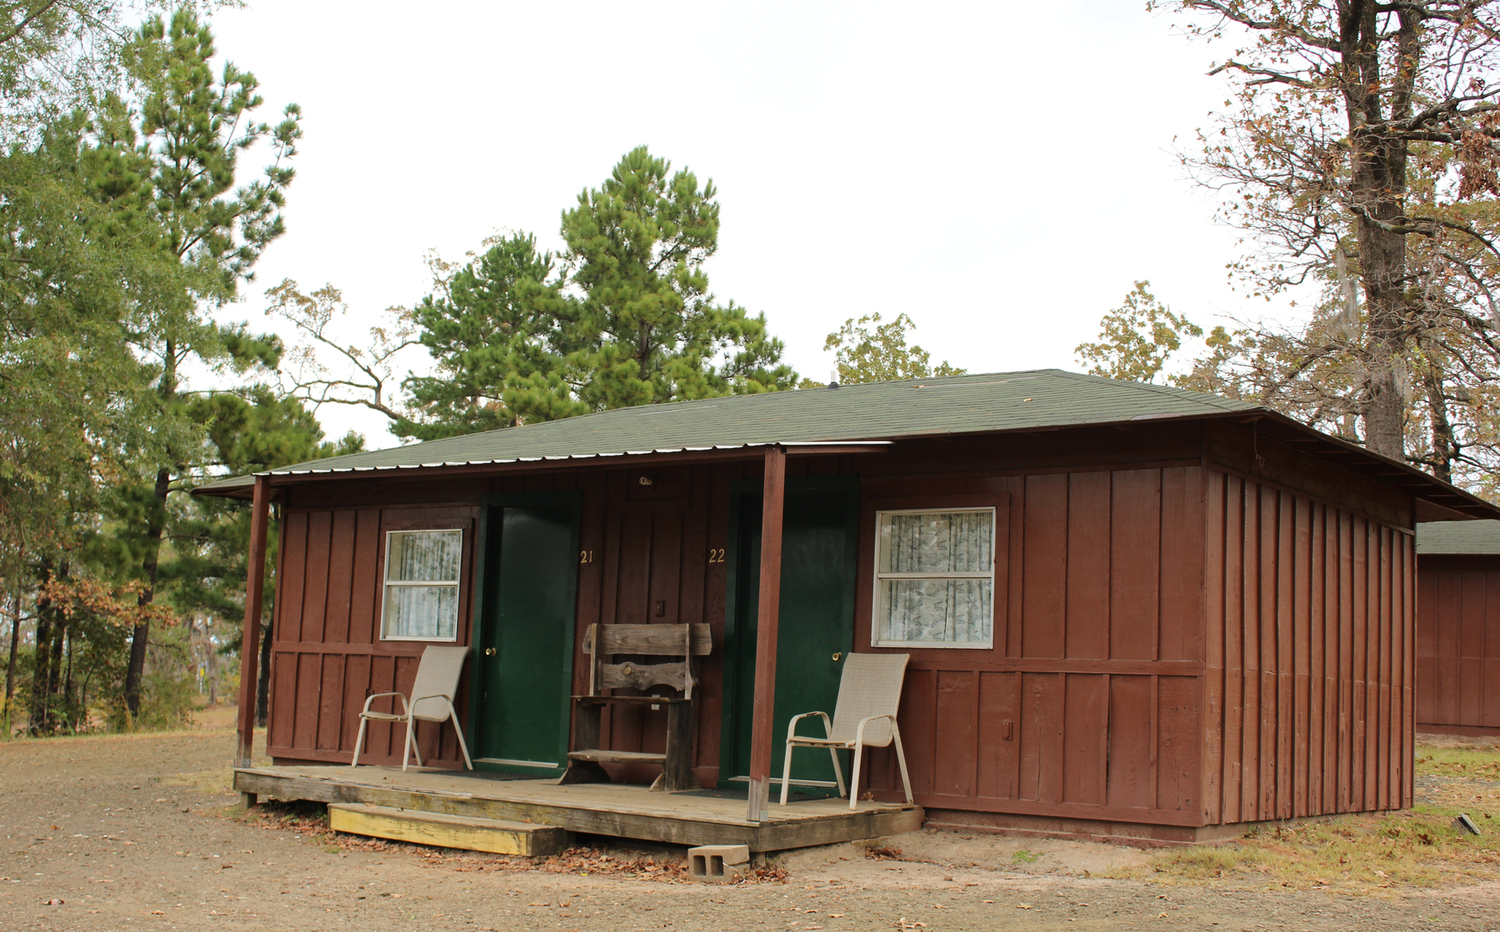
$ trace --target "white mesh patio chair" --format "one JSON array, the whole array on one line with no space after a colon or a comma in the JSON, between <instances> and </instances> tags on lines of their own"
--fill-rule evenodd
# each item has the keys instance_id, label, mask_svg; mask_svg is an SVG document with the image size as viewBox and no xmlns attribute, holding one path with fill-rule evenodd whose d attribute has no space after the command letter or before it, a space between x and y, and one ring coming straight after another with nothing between
<instances>
[{"instance_id":1,"label":"white mesh patio chair","mask_svg":"<svg viewBox=\"0 0 1500 932\"><path fill-rule=\"evenodd\" d=\"M845 661L835 712L831 723L825 711L798 714L789 721L780 803L784 806L788 803L793 747L823 747L829 750L840 795L849 797L849 809L857 808L858 786L863 748L894 745L908 804L914 802L896 717L909 654L850 653ZM825 737L798 736L795 729L799 720L817 715L823 720ZM854 750L851 779L852 787L847 793L837 752L841 748Z\"/></svg>"},{"instance_id":2,"label":"white mesh patio chair","mask_svg":"<svg viewBox=\"0 0 1500 932\"><path fill-rule=\"evenodd\" d=\"M453 701L469 650L468 646L446 647L428 645L424 650L412 688L410 700L401 692L385 692L368 696L360 715L360 724L351 767L356 766L365 739L367 723L372 720L407 724L402 770L407 770L410 757L415 754L419 766L424 766L414 738L415 721L453 722L467 770L473 768ZM372 703L381 697L395 697L400 700L402 711L389 713L370 710Z\"/></svg>"}]
</instances>

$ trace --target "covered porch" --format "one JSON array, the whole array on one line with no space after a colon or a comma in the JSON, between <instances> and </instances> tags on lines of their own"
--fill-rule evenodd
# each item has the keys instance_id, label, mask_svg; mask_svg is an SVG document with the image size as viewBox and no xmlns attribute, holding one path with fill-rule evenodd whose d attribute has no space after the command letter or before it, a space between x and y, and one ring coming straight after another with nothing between
<instances>
[{"instance_id":1,"label":"covered porch","mask_svg":"<svg viewBox=\"0 0 1500 932\"><path fill-rule=\"evenodd\" d=\"M505 779L496 774L422 768L405 771L386 767L301 764L235 768L234 787L252 803L262 797L341 804L358 804L484 820L552 826L569 832L679 845L746 845L755 854L880 837L917 830L925 817L922 808L911 804L859 801L852 811L844 798L796 800L787 806L770 805L764 819L747 821L745 792L707 790L675 793L650 792L645 786L615 783L559 785L553 780Z\"/></svg>"}]
</instances>

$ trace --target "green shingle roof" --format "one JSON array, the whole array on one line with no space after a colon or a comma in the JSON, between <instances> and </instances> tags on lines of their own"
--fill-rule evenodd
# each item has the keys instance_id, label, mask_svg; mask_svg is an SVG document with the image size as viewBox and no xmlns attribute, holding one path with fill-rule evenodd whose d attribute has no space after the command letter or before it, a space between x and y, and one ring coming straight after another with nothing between
<instances>
[{"instance_id":1,"label":"green shingle roof","mask_svg":"<svg viewBox=\"0 0 1500 932\"><path fill-rule=\"evenodd\" d=\"M740 447L771 444L878 440L1112 423L1151 419L1188 418L1262 409L1252 404L1171 387L1118 381L1053 369L899 381L729 397L618 409L572 418L324 459L270 470L273 475L414 468L623 455L633 453Z\"/></svg>"},{"instance_id":2,"label":"green shingle roof","mask_svg":"<svg viewBox=\"0 0 1500 932\"><path fill-rule=\"evenodd\" d=\"M1500 555L1500 521L1480 521L1432 522L1419 524L1417 529L1416 546L1418 554L1447 555Z\"/></svg>"},{"instance_id":3,"label":"green shingle roof","mask_svg":"<svg viewBox=\"0 0 1500 932\"><path fill-rule=\"evenodd\" d=\"M744 449L774 444L848 443L1115 424L1137 421L1194 419L1239 414L1263 419L1280 433L1313 443L1303 449L1380 478L1458 516L1489 518L1500 516L1495 507L1407 465L1375 456L1344 441L1325 436L1259 405L1173 387L1120 381L1054 369L863 384L642 406L308 462L270 470L272 476L384 473L444 467L466 467L551 461L595 462L635 454ZM196 493L244 497L254 483L250 477L235 477L201 486ZM1423 520L1447 518L1431 512Z\"/></svg>"}]
</instances>

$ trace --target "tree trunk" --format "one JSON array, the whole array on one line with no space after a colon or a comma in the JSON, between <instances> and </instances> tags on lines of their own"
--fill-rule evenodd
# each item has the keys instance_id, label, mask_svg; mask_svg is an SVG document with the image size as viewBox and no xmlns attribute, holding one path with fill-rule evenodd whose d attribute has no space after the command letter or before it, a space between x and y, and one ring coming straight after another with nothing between
<instances>
[{"instance_id":1,"label":"tree trunk","mask_svg":"<svg viewBox=\"0 0 1500 932\"><path fill-rule=\"evenodd\" d=\"M274 612L270 618L263 620L259 649L260 655L256 693L256 714L255 718L257 726L263 727L267 726L268 710L269 676L271 653L271 644L273 636Z\"/></svg>"},{"instance_id":2,"label":"tree trunk","mask_svg":"<svg viewBox=\"0 0 1500 932\"><path fill-rule=\"evenodd\" d=\"M1452 482L1452 465L1458 454L1458 449L1449 413L1441 375L1437 368L1429 366L1424 373L1424 381L1431 435L1431 466L1435 477L1445 482Z\"/></svg>"},{"instance_id":3,"label":"tree trunk","mask_svg":"<svg viewBox=\"0 0 1500 932\"><path fill-rule=\"evenodd\" d=\"M36 636L33 653L34 659L28 729L32 734L45 735L55 731L56 708L55 697L56 672L54 666L53 641L61 628L53 600L44 594L37 602ZM51 559L44 559L38 570L39 583L45 587L55 577ZM68 571L65 564L56 573L56 577L65 577Z\"/></svg>"},{"instance_id":4,"label":"tree trunk","mask_svg":"<svg viewBox=\"0 0 1500 932\"><path fill-rule=\"evenodd\" d=\"M1410 94L1417 67L1397 68L1394 74L1383 75L1379 54L1381 27L1377 3L1351 3L1341 26L1340 66L1349 132L1351 168L1350 203L1357 213L1357 239L1366 313L1365 365L1368 369L1363 417L1366 449L1404 462L1405 397L1396 377L1396 359L1406 357L1405 334L1408 312L1404 290L1407 269L1405 234L1383 227L1402 217L1407 189L1407 143L1383 128L1389 121L1411 115ZM1414 27L1403 20L1403 52L1410 54L1409 44L1415 42ZM1390 113L1384 112L1382 94L1389 95Z\"/></svg>"},{"instance_id":5,"label":"tree trunk","mask_svg":"<svg viewBox=\"0 0 1500 932\"><path fill-rule=\"evenodd\" d=\"M138 605L143 608L152 604L159 563L160 549L167 515L166 502L171 476L170 470L164 467L159 469L155 481L153 502L148 521L146 551L143 567L145 586L138 598ZM132 629L131 650L125 681L125 703L132 720L139 714L141 686L146 658L150 624L148 619L144 619Z\"/></svg>"},{"instance_id":6,"label":"tree trunk","mask_svg":"<svg viewBox=\"0 0 1500 932\"><path fill-rule=\"evenodd\" d=\"M9 656L8 660L5 697L6 722L10 722L13 707L15 682L16 678L21 618L21 592L19 584L12 599L13 609Z\"/></svg>"}]
</instances>

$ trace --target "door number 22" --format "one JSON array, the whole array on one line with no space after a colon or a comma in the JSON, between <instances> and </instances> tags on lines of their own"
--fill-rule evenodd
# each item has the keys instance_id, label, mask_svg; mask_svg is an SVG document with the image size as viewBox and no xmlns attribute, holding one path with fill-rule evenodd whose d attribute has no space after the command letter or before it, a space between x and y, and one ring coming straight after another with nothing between
<instances>
[{"instance_id":1,"label":"door number 22","mask_svg":"<svg viewBox=\"0 0 1500 932\"><path fill-rule=\"evenodd\" d=\"M711 548L709 552L709 557L708 561L710 564L726 562L725 553L727 552L722 548Z\"/></svg>"}]
</instances>

